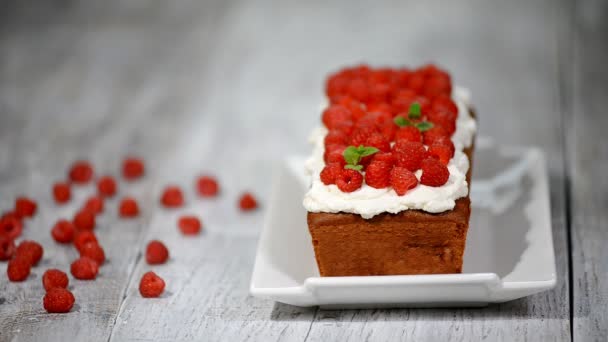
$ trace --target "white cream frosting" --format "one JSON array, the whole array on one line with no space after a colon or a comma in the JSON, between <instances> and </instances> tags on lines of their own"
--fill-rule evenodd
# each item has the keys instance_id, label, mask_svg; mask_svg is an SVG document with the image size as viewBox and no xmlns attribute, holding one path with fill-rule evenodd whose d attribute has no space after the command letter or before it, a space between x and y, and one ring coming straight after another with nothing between
<instances>
[{"instance_id":1,"label":"white cream frosting","mask_svg":"<svg viewBox=\"0 0 608 342\"><path fill-rule=\"evenodd\" d=\"M324 148L324 138L327 133L327 129L323 127L315 129L311 135L310 141L314 146L312 156L306 161L306 167L311 176L311 187L304 197L303 206L310 212L324 212L331 213L344 212L358 214L367 219L384 212L395 213L410 209L418 209L433 213L437 213L453 209L457 199L467 196L468 190L466 175L469 168L469 161L463 149L471 146L476 130L476 121L472 118L469 110L470 104L470 92L464 88L454 87L452 97L458 108L458 117L456 123L456 130L452 137L456 149L454 157L447 163L450 174L448 181L440 187L432 187L420 184L402 196L397 195L393 188L377 189L369 186L364 183L360 189L350 193L340 191L336 185L325 185L320 179L320 173L325 165L323 160ZM418 170L415 174L419 180L422 172Z\"/></svg>"}]
</instances>

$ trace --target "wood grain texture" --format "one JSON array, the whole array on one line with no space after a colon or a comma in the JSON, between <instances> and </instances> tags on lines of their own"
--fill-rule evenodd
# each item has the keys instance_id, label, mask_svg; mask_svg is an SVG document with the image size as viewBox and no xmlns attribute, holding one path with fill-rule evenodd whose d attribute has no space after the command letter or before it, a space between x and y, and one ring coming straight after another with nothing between
<instances>
[{"instance_id":1,"label":"wood grain texture","mask_svg":"<svg viewBox=\"0 0 608 342\"><path fill-rule=\"evenodd\" d=\"M608 180L605 173L608 168L608 138L605 131L608 126L607 106L608 72L605 62L608 58L608 3L597 1L576 2L574 10L574 19L575 25L573 49L574 68L573 83L571 87L571 111L569 117L567 135L569 163L569 173L571 181L571 221L573 292L573 340L586 341L606 341L608 337L608 250L605 245L608 240L608 214L606 210L608 203Z\"/></svg>"},{"instance_id":2,"label":"wood grain texture","mask_svg":"<svg viewBox=\"0 0 608 342\"><path fill-rule=\"evenodd\" d=\"M47 233L57 216L71 216L77 205L56 209L49 196L49 182L65 177L65 167L76 158L89 157L102 172L117 174L121 157L130 152L146 158L149 172L142 182L121 187L141 200L145 215L134 221L118 221L113 200L99 223L100 236L110 259L96 283L73 282L78 307L69 315L51 316L42 313L40 277L45 267L38 267L26 284L12 284L0 276L0 340L206 340L313 341L350 340L570 340L567 234L560 92L560 64L557 56L566 15L563 2L548 1L491 3L485 1L350 3L327 5L304 2L215 2L183 1L47 2L13 2L0 23L0 208L10 207L15 195L26 192L41 201L41 213L29 223L25 236L41 241L47 250L44 265L65 268L76 253L53 243ZM481 116L480 135L493 136L498 142L540 145L546 151L551 175L552 217L558 276L557 289L519 300L482 309L321 310L301 308L259 300L248 296L248 287L263 211L243 216L236 208L236 198L242 189L252 189L263 201L268 195L273 164L289 153L308 154L307 135L317 125L322 82L326 73L342 65L366 61L376 65L418 64L434 59L453 71L457 83L470 87ZM192 181L200 171L221 175L222 195L216 200L198 200L193 193ZM144 300L136 293L140 275L151 269L165 277L168 289L161 299ZM187 208L175 211L158 210L158 192L171 182L187 188ZM149 239L162 239L172 251L168 265L150 267L138 257ZM183 238L175 229L176 216L187 211L202 215L206 233L194 239ZM92 188L81 188L78 195L82 199Z\"/></svg>"}]
</instances>

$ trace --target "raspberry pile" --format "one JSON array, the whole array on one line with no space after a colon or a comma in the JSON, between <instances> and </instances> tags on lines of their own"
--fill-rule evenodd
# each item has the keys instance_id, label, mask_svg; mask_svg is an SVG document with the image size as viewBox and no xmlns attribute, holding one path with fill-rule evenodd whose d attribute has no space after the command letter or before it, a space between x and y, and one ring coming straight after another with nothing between
<instances>
[{"instance_id":1,"label":"raspberry pile","mask_svg":"<svg viewBox=\"0 0 608 342\"><path fill-rule=\"evenodd\" d=\"M451 98L452 84L450 74L434 65L430 64L416 69L403 68L399 69L383 68L373 69L365 65L342 69L329 77L326 83L326 93L330 103L322 114L322 123L329 130L324 140L324 167L320 174L321 181L327 185L334 184L343 192L357 191L364 183L375 188L392 188L400 196L420 184L437 187L446 183L449 177L447 165L455 152L451 137L455 131L458 108ZM414 174L421 169L420 181Z\"/></svg>"},{"instance_id":2,"label":"raspberry pile","mask_svg":"<svg viewBox=\"0 0 608 342\"><path fill-rule=\"evenodd\" d=\"M58 219L50 230L51 237L59 244L72 245L80 256L69 265L70 273L74 279L93 281L99 276L100 269L106 261L106 254L95 233L97 226L97 217L103 214L105 208L104 201L118 193L117 180L109 174L96 178L94 167L87 160L78 160L70 166L67 173L67 180L54 183L51 193L57 206L62 206L72 200L72 187L94 183L97 193L88 197L79 207L71 219ZM44 254L44 248L37 241L25 240L18 241L29 218L35 216L38 206L35 201L26 197L18 197L12 210L3 213L0 217L0 261L7 261L7 279L12 282L21 282L27 280L33 267L38 265ZM69 283L68 274L58 269L47 269L42 278L42 283L46 293L43 299L43 308L50 313L68 313L75 303L75 297L67 288ZM159 297L165 288L165 281L153 272L148 272L143 275L139 288L142 297ZM133 182L145 176L145 166L143 160L134 156L124 159L122 166L122 173L124 181ZM148 243L145 253L146 260L149 265L165 264L169 258L169 250L162 241L153 240ZM208 174L196 178L194 190L201 197L209 198L218 196L220 187L216 179ZM166 186L160 197L160 204L167 208L179 208L185 205L185 195L178 186ZM191 236L200 234L203 226L200 219L193 215L183 215L178 218L176 226L183 235ZM130 219L138 217L140 213L139 205L136 199L127 195L120 199L117 214L122 219ZM245 192L239 198L238 206L241 211L249 211L259 207L257 201L251 193Z\"/></svg>"}]
</instances>

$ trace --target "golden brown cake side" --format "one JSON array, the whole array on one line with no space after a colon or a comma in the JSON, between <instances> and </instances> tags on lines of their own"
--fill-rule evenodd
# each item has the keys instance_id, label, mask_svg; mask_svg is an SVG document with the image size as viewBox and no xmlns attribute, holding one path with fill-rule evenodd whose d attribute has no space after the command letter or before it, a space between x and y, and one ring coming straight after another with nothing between
<instances>
[{"instance_id":1,"label":"golden brown cake side","mask_svg":"<svg viewBox=\"0 0 608 342\"><path fill-rule=\"evenodd\" d=\"M419 210L406 210L396 214L384 213L369 219L363 219L360 215L347 213L308 213L308 224L313 243L316 259L321 276L357 276L380 275L431 274L461 273L463 257L470 214L470 198L468 196L457 200L453 210L435 214ZM471 163L466 180L470 183L474 145L464 150Z\"/></svg>"}]
</instances>

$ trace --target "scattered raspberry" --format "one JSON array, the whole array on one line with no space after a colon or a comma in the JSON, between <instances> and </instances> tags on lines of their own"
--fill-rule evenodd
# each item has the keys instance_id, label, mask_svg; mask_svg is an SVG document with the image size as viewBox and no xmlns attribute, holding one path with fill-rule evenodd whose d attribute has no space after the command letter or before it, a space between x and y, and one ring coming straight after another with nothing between
<instances>
[{"instance_id":1,"label":"scattered raspberry","mask_svg":"<svg viewBox=\"0 0 608 342\"><path fill-rule=\"evenodd\" d=\"M202 228L202 224L200 220L195 216L181 216L178 221L178 226L181 232L185 235L194 235L199 234Z\"/></svg>"},{"instance_id":2,"label":"scattered raspberry","mask_svg":"<svg viewBox=\"0 0 608 342\"><path fill-rule=\"evenodd\" d=\"M335 128L335 126L344 121L351 120L352 118L352 113L345 107L341 105L331 105L323 112L322 117L322 121L327 128L330 129Z\"/></svg>"},{"instance_id":3,"label":"scattered raspberry","mask_svg":"<svg viewBox=\"0 0 608 342\"><path fill-rule=\"evenodd\" d=\"M96 224L95 219L94 213L86 209L82 209L75 214L73 221L74 226L79 230L89 230L89 231L94 229Z\"/></svg>"},{"instance_id":4,"label":"scattered raspberry","mask_svg":"<svg viewBox=\"0 0 608 342\"><path fill-rule=\"evenodd\" d=\"M81 257L87 257L93 260L100 266L104 263L106 259L105 257L105 253L102 247L97 243L93 242L89 242L84 244L80 249L79 247L79 252Z\"/></svg>"},{"instance_id":5,"label":"scattered raspberry","mask_svg":"<svg viewBox=\"0 0 608 342\"><path fill-rule=\"evenodd\" d=\"M381 151L386 152L387 152L391 150L390 142L380 133L373 133L367 140L365 144L366 146L370 146L375 147Z\"/></svg>"},{"instance_id":6,"label":"scattered raspberry","mask_svg":"<svg viewBox=\"0 0 608 342\"><path fill-rule=\"evenodd\" d=\"M344 192L352 192L358 189L362 186L363 181L363 177L360 172L354 170L348 169L343 169L336 179L336 184L339 189Z\"/></svg>"},{"instance_id":7,"label":"scattered raspberry","mask_svg":"<svg viewBox=\"0 0 608 342\"><path fill-rule=\"evenodd\" d=\"M422 175L419 183L430 186L435 187L441 186L446 183L449 178L450 173L446 166L436 159L428 158L423 161L422 166Z\"/></svg>"},{"instance_id":8,"label":"scattered raspberry","mask_svg":"<svg viewBox=\"0 0 608 342\"><path fill-rule=\"evenodd\" d=\"M2 235L13 240L20 236L22 231L22 225L21 221L13 216L6 216L0 220L0 235Z\"/></svg>"},{"instance_id":9,"label":"scattered raspberry","mask_svg":"<svg viewBox=\"0 0 608 342\"><path fill-rule=\"evenodd\" d=\"M332 145L343 145L347 144L348 137L344 132L337 130L330 130L326 136L325 135L324 142L325 146Z\"/></svg>"},{"instance_id":10,"label":"scattered raspberry","mask_svg":"<svg viewBox=\"0 0 608 342\"><path fill-rule=\"evenodd\" d=\"M407 191L416 187L418 183L418 181L414 173L403 167L395 167L391 170L390 177L390 181L391 185L395 191L399 196L403 196Z\"/></svg>"},{"instance_id":11,"label":"scattered raspberry","mask_svg":"<svg viewBox=\"0 0 608 342\"><path fill-rule=\"evenodd\" d=\"M144 274L141 279L139 287L139 290L142 297L149 298L159 297L163 292L165 287L165 283L163 279L153 272L150 271Z\"/></svg>"},{"instance_id":12,"label":"scattered raspberry","mask_svg":"<svg viewBox=\"0 0 608 342\"><path fill-rule=\"evenodd\" d=\"M36 266L42 258L44 251L42 245L35 241L29 240L24 240L18 245L15 253L15 257L23 259L28 261L31 266Z\"/></svg>"},{"instance_id":13,"label":"scattered raspberry","mask_svg":"<svg viewBox=\"0 0 608 342\"><path fill-rule=\"evenodd\" d=\"M382 162L387 164L391 166L391 167L395 164L395 159L392 153L390 152L376 152L372 157L371 163L378 162Z\"/></svg>"},{"instance_id":14,"label":"scattered raspberry","mask_svg":"<svg viewBox=\"0 0 608 342\"><path fill-rule=\"evenodd\" d=\"M15 252L16 247L15 246L14 240L4 235L0 234L0 261L3 261L11 259Z\"/></svg>"},{"instance_id":15,"label":"scattered raspberry","mask_svg":"<svg viewBox=\"0 0 608 342\"><path fill-rule=\"evenodd\" d=\"M16 257L12 259L8 262L7 273L8 279L13 282L18 282L26 280L30 273L31 267L29 260L20 257Z\"/></svg>"},{"instance_id":16,"label":"scattered raspberry","mask_svg":"<svg viewBox=\"0 0 608 342\"><path fill-rule=\"evenodd\" d=\"M156 240L151 240L148 244L146 248L146 260L148 264L163 264L168 260L169 256L169 252L166 246L160 241Z\"/></svg>"},{"instance_id":17,"label":"scattered raspberry","mask_svg":"<svg viewBox=\"0 0 608 342\"><path fill-rule=\"evenodd\" d=\"M19 214L14 211L10 211L2 214L2 216L0 216L0 220L9 219L15 219L21 222L22 218Z\"/></svg>"},{"instance_id":18,"label":"scattered raspberry","mask_svg":"<svg viewBox=\"0 0 608 342\"><path fill-rule=\"evenodd\" d=\"M125 179L130 180L134 180L143 176L144 172L144 164L142 160L138 158L134 157L127 157L123 162L122 171L123 169L123 175Z\"/></svg>"},{"instance_id":19,"label":"scattered raspberry","mask_svg":"<svg viewBox=\"0 0 608 342\"><path fill-rule=\"evenodd\" d=\"M396 142L394 146L394 150L393 154L396 160L395 164L400 167L404 167L413 172L420 169L422 161L426 156L426 150L422 143L401 140Z\"/></svg>"},{"instance_id":20,"label":"scattered raspberry","mask_svg":"<svg viewBox=\"0 0 608 342\"><path fill-rule=\"evenodd\" d=\"M320 177L321 181L326 185L335 184L337 176L340 174L343 168L341 164L339 163L331 163L327 165L326 165L322 171L321 170Z\"/></svg>"},{"instance_id":21,"label":"scattered raspberry","mask_svg":"<svg viewBox=\"0 0 608 342\"><path fill-rule=\"evenodd\" d=\"M95 215L102 213L104 210L104 206L103 197L99 196L91 196L86 201L83 209L90 212Z\"/></svg>"},{"instance_id":22,"label":"scattered raspberry","mask_svg":"<svg viewBox=\"0 0 608 342\"><path fill-rule=\"evenodd\" d=\"M51 234L54 240L60 243L68 243L72 241L74 237L75 229L74 225L70 221L66 220L59 220L54 226L51 231Z\"/></svg>"},{"instance_id":23,"label":"scattered raspberry","mask_svg":"<svg viewBox=\"0 0 608 342\"><path fill-rule=\"evenodd\" d=\"M176 186L167 186L163 192L161 198L161 203L166 207L171 208L180 207L184 204L184 200L182 192L180 188Z\"/></svg>"},{"instance_id":24,"label":"scattered raspberry","mask_svg":"<svg viewBox=\"0 0 608 342\"><path fill-rule=\"evenodd\" d=\"M407 126L400 128L395 134L395 141L400 140L402 140L414 142L422 142L422 134L421 134L419 129L413 126Z\"/></svg>"},{"instance_id":25,"label":"scattered raspberry","mask_svg":"<svg viewBox=\"0 0 608 342\"><path fill-rule=\"evenodd\" d=\"M73 243L77 250L81 251L84 247L86 245L90 243L98 244L98 242L97 238L93 232L91 231L79 231L74 238Z\"/></svg>"},{"instance_id":26,"label":"scattered raspberry","mask_svg":"<svg viewBox=\"0 0 608 342\"><path fill-rule=\"evenodd\" d=\"M37 203L32 200L28 198L24 197L20 197L16 199L15 204L15 214L19 216L20 217L32 217L36 213L37 207Z\"/></svg>"},{"instance_id":27,"label":"scattered raspberry","mask_svg":"<svg viewBox=\"0 0 608 342\"><path fill-rule=\"evenodd\" d=\"M91 280L95 279L98 273L99 267L97 263L93 260L87 257L81 257L74 261L71 265L71 272L73 276L77 279L84 280Z\"/></svg>"},{"instance_id":28,"label":"scattered raspberry","mask_svg":"<svg viewBox=\"0 0 608 342\"><path fill-rule=\"evenodd\" d=\"M67 288L68 284L69 284L69 280L65 272L57 269L49 269L44 272L42 279L42 283L46 291L48 291L54 288Z\"/></svg>"},{"instance_id":29,"label":"scattered raspberry","mask_svg":"<svg viewBox=\"0 0 608 342\"><path fill-rule=\"evenodd\" d=\"M74 304L75 298L73 294L68 290L64 288L51 288L45 295L43 299L43 305L45 309L48 313L66 313L70 311Z\"/></svg>"},{"instance_id":30,"label":"scattered raspberry","mask_svg":"<svg viewBox=\"0 0 608 342\"><path fill-rule=\"evenodd\" d=\"M257 202L253 195L248 192L246 192L240 197L239 202L239 206L242 211L249 211L257 208L258 206Z\"/></svg>"},{"instance_id":31,"label":"scattered raspberry","mask_svg":"<svg viewBox=\"0 0 608 342\"><path fill-rule=\"evenodd\" d=\"M447 131L443 127L439 126L435 126L430 129L429 130L424 132L423 135L424 144L429 145L429 146L433 144L435 140L441 137L445 137L449 138L449 135Z\"/></svg>"},{"instance_id":32,"label":"scattered raspberry","mask_svg":"<svg viewBox=\"0 0 608 342\"><path fill-rule=\"evenodd\" d=\"M388 187L390 184L390 173L392 166L391 164L380 161L372 162L367 166L365 172L365 180L366 184L372 187L380 189Z\"/></svg>"},{"instance_id":33,"label":"scattered raspberry","mask_svg":"<svg viewBox=\"0 0 608 342\"><path fill-rule=\"evenodd\" d=\"M218 195L219 191L219 187L218 183L214 177L208 176L200 176L197 181L197 189L200 196L207 197L213 197Z\"/></svg>"},{"instance_id":34,"label":"scattered raspberry","mask_svg":"<svg viewBox=\"0 0 608 342\"><path fill-rule=\"evenodd\" d=\"M59 182L54 184L53 189L53 196L55 200L56 203L62 204L68 202L71 198L71 192L69 184L61 182Z\"/></svg>"},{"instance_id":35,"label":"scattered raspberry","mask_svg":"<svg viewBox=\"0 0 608 342\"><path fill-rule=\"evenodd\" d=\"M117 189L117 185L115 180L113 177L109 176L104 176L99 179L99 180L97 184L98 192L100 196L109 197L113 197L116 193Z\"/></svg>"},{"instance_id":36,"label":"scattered raspberry","mask_svg":"<svg viewBox=\"0 0 608 342\"><path fill-rule=\"evenodd\" d=\"M93 175L93 169L90 163L86 161L76 161L71 167L69 171L69 178L73 183L83 184L88 183L92 179Z\"/></svg>"},{"instance_id":37,"label":"scattered raspberry","mask_svg":"<svg viewBox=\"0 0 608 342\"><path fill-rule=\"evenodd\" d=\"M446 145L434 143L434 144L430 146L428 150L428 154L429 156L437 158L442 164L446 165L450 162L449 161L453 156L453 155L452 151L448 145Z\"/></svg>"},{"instance_id":38,"label":"scattered raspberry","mask_svg":"<svg viewBox=\"0 0 608 342\"><path fill-rule=\"evenodd\" d=\"M119 212L121 217L135 217L139 215L139 208L137 203L136 200L130 197L124 197L120 203L119 208Z\"/></svg>"}]
</instances>

